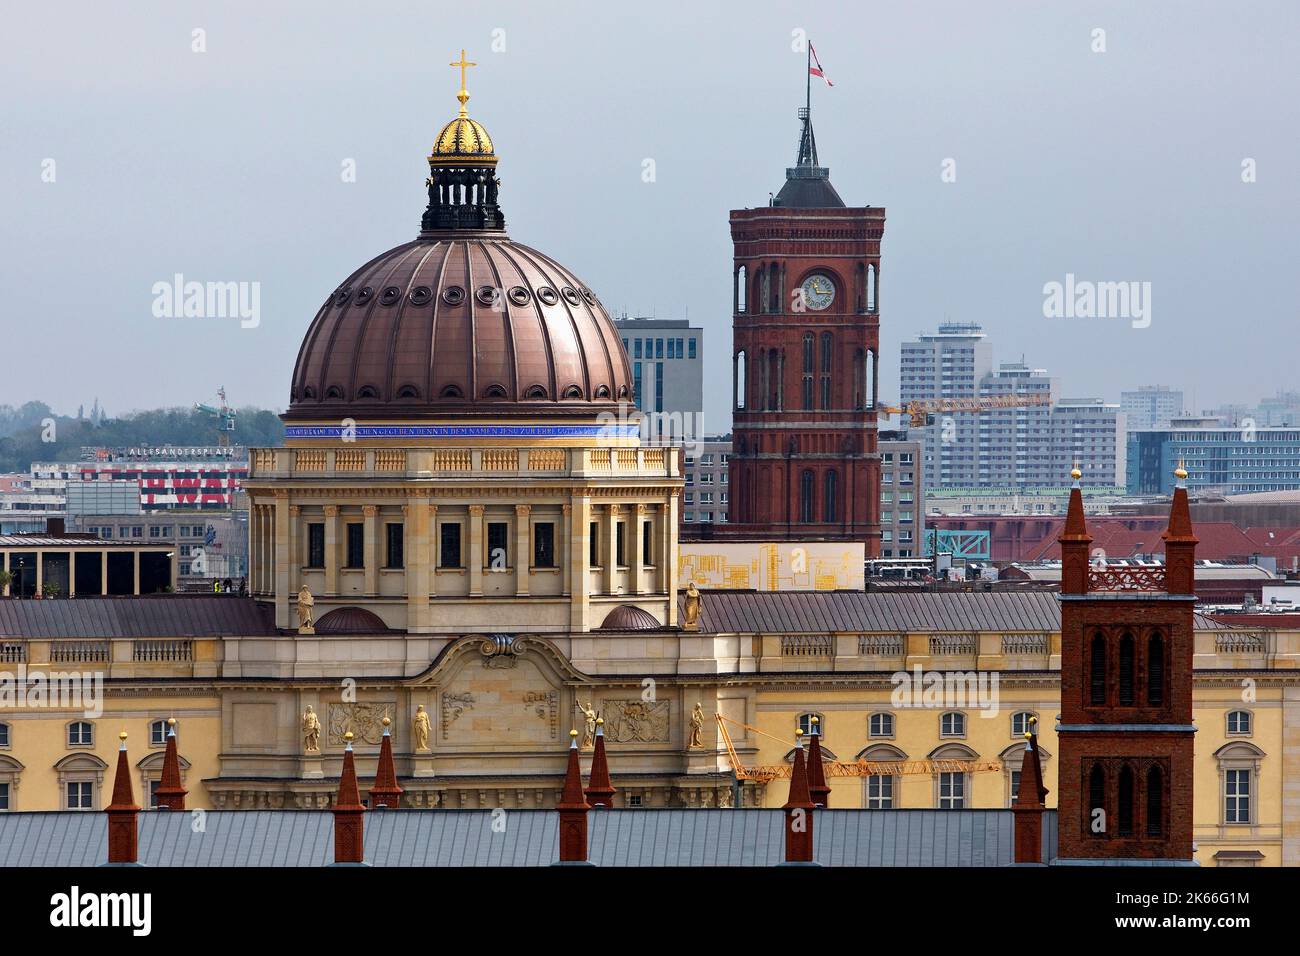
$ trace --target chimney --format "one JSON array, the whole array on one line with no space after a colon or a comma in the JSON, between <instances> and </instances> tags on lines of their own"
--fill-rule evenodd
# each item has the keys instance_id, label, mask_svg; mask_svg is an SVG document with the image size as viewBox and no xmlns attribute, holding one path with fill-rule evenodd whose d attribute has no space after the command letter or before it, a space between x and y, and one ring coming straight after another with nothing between
<instances>
[{"instance_id":1,"label":"chimney","mask_svg":"<svg viewBox=\"0 0 1300 956\"><path fill-rule=\"evenodd\" d=\"M138 814L141 808L135 804L126 744L127 734L124 730L118 735L121 741L111 804L104 810L108 815L108 865L138 866Z\"/></svg>"},{"instance_id":2,"label":"chimney","mask_svg":"<svg viewBox=\"0 0 1300 956\"><path fill-rule=\"evenodd\" d=\"M1042 864L1042 824L1047 788L1043 785L1040 755L1037 742L1037 717L1030 717L1031 730L1026 732L1026 747L1023 758L1016 804L1012 808L1014 816L1014 863L1019 864Z\"/></svg>"},{"instance_id":3,"label":"chimney","mask_svg":"<svg viewBox=\"0 0 1300 956\"><path fill-rule=\"evenodd\" d=\"M61 537L65 535L65 519L62 517L46 517L46 535L52 537Z\"/></svg>"},{"instance_id":4,"label":"chimney","mask_svg":"<svg viewBox=\"0 0 1300 956\"><path fill-rule=\"evenodd\" d=\"M1176 480L1168 526L1162 537L1165 543L1165 593L1189 595L1194 593L1195 546L1198 542L1192 527L1186 483L1188 473L1181 461L1174 473Z\"/></svg>"},{"instance_id":5,"label":"chimney","mask_svg":"<svg viewBox=\"0 0 1300 956\"><path fill-rule=\"evenodd\" d=\"M397 782L393 757L390 728L391 720L386 716L382 720L383 728L380 753L374 782L369 792L371 807L375 809L399 809L403 790Z\"/></svg>"},{"instance_id":6,"label":"chimney","mask_svg":"<svg viewBox=\"0 0 1300 956\"><path fill-rule=\"evenodd\" d=\"M786 813L784 842L785 856L784 865L800 865L813 866L818 865L813 860L813 813L815 806L810 796L805 758L800 732L796 729L796 746L788 799L783 808Z\"/></svg>"},{"instance_id":7,"label":"chimney","mask_svg":"<svg viewBox=\"0 0 1300 956\"><path fill-rule=\"evenodd\" d=\"M608 768L603 730L604 718L597 718L596 726L593 758L590 771L589 785L585 793L589 805L594 808L612 808L612 796L616 791L610 779Z\"/></svg>"},{"instance_id":8,"label":"chimney","mask_svg":"<svg viewBox=\"0 0 1300 956\"><path fill-rule=\"evenodd\" d=\"M559 861L556 865L591 865L588 860L588 840L587 813L590 808L583 795L578 753L577 730L570 730L571 740L563 792L557 807L560 816L559 837Z\"/></svg>"},{"instance_id":9,"label":"chimney","mask_svg":"<svg viewBox=\"0 0 1300 956\"><path fill-rule=\"evenodd\" d=\"M184 810L187 791L182 786L175 730L176 718L169 718L161 780L156 795L158 809L175 810Z\"/></svg>"},{"instance_id":10,"label":"chimney","mask_svg":"<svg viewBox=\"0 0 1300 956\"><path fill-rule=\"evenodd\" d=\"M808 755L808 786L810 797L818 809L827 807L830 790L825 777L820 740L819 717L812 716L811 721L812 725Z\"/></svg>"},{"instance_id":11,"label":"chimney","mask_svg":"<svg viewBox=\"0 0 1300 956\"><path fill-rule=\"evenodd\" d=\"M1062 535L1058 538L1062 554L1062 566L1060 594L1086 594L1088 590L1088 575L1089 549L1092 539L1087 533L1081 493L1081 471L1076 464L1071 474L1073 480L1069 498L1066 520Z\"/></svg>"},{"instance_id":12,"label":"chimney","mask_svg":"<svg viewBox=\"0 0 1300 956\"><path fill-rule=\"evenodd\" d=\"M364 806L360 803L352 743L353 735L350 730L344 736L347 742L344 754L342 771L334 807L335 865L364 865Z\"/></svg>"}]
</instances>

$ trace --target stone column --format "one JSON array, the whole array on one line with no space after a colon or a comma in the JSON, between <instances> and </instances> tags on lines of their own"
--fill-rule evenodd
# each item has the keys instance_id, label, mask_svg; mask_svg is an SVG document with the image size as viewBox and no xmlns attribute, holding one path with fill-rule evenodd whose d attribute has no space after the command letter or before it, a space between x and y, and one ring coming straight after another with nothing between
<instances>
[{"instance_id":1,"label":"stone column","mask_svg":"<svg viewBox=\"0 0 1300 956\"><path fill-rule=\"evenodd\" d=\"M108 568L109 550L100 550L101 564L101 595L108 596Z\"/></svg>"},{"instance_id":2,"label":"stone column","mask_svg":"<svg viewBox=\"0 0 1300 956\"><path fill-rule=\"evenodd\" d=\"M291 628L297 622L291 602L296 603L296 595L290 594L290 566L292 559L289 549L289 506L287 490L277 491L274 506L274 521L271 528L273 563L273 576L277 627Z\"/></svg>"},{"instance_id":3,"label":"stone column","mask_svg":"<svg viewBox=\"0 0 1300 956\"><path fill-rule=\"evenodd\" d=\"M431 527L435 527L436 506L431 505L426 497L412 497L403 508L406 551L407 628L411 631L427 629L430 623L429 616L431 585L434 573L432 568L433 556Z\"/></svg>"},{"instance_id":4,"label":"stone column","mask_svg":"<svg viewBox=\"0 0 1300 956\"><path fill-rule=\"evenodd\" d=\"M474 597L482 596L483 553L484 544L483 540L484 530L483 523L484 507L480 505L472 505L468 507L469 516L468 520L469 552L468 558L469 566L469 596Z\"/></svg>"},{"instance_id":5,"label":"stone column","mask_svg":"<svg viewBox=\"0 0 1300 956\"><path fill-rule=\"evenodd\" d=\"M516 594L522 596L527 596L529 592L529 577L531 561L530 538L530 521L531 505L516 505L516 528L515 565L517 580Z\"/></svg>"},{"instance_id":6,"label":"stone column","mask_svg":"<svg viewBox=\"0 0 1300 956\"><path fill-rule=\"evenodd\" d=\"M630 511L631 518L630 539L629 544L632 552L629 558L630 573L629 594L637 595L642 593L642 583L643 565L642 561L643 545L643 523L646 512L646 506L642 503L637 503Z\"/></svg>"},{"instance_id":7,"label":"stone column","mask_svg":"<svg viewBox=\"0 0 1300 956\"><path fill-rule=\"evenodd\" d=\"M675 489L660 510L660 536L661 546L658 558L659 569L660 590L668 595L666 625L671 626L677 625L677 570L676 551L674 544L677 529L679 497Z\"/></svg>"},{"instance_id":8,"label":"stone column","mask_svg":"<svg viewBox=\"0 0 1300 956\"><path fill-rule=\"evenodd\" d=\"M605 507L603 536L605 545L604 552L604 594L616 594L616 589L615 581L618 555L616 549L616 528L618 512L618 505L610 504Z\"/></svg>"},{"instance_id":9,"label":"stone column","mask_svg":"<svg viewBox=\"0 0 1300 956\"><path fill-rule=\"evenodd\" d=\"M364 593L370 596L378 595L378 582L379 548L377 522L377 507L373 505L365 505L362 509L363 514L364 570Z\"/></svg>"},{"instance_id":10,"label":"stone column","mask_svg":"<svg viewBox=\"0 0 1300 956\"><path fill-rule=\"evenodd\" d=\"M324 505L325 591L327 595L334 595L338 594L339 568L339 509L337 505Z\"/></svg>"},{"instance_id":11,"label":"stone column","mask_svg":"<svg viewBox=\"0 0 1300 956\"><path fill-rule=\"evenodd\" d=\"M562 516L556 539L556 546L557 550L556 559L560 565L563 578L563 587L562 594L567 597L572 593L573 585L572 577L573 567L570 558L574 543L572 532L572 505L566 502L562 507Z\"/></svg>"},{"instance_id":12,"label":"stone column","mask_svg":"<svg viewBox=\"0 0 1300 956\"><path fill-rule=\"evenodd\" d=\"M296 596L301 583L300 568L304 560L301 545L301 508L297 505L290 505L288 509L289 518L288 533L289 574L287 593L292 601L296 601ZM291 622L296 625L296 618Z\"/></svg>"},{"instance_id":13,"label":"stone column","mask_svg":"<svg viewBox=\"0 0 1300 956\"><path fill-rule=\"evenodd\" d=\"M569 554L569 570L571 594L571 627L576 631L588 630L589 588L589 523L591 519L591 500L589 496L574 496L571 503L571 519L568 526Z\"/></svg>"},{"instance_id":14,"label":"stone column","mask_svg":"<svg viewBox=\"0 0 1300 956\"><path fill-rule=\"evenodd\" d=\"M134 577L133 584L133 594L137 596L140 595L140 552L137 546L133 551L133 573ZM38 569L38 587L40 580L40 573ZM39 570L40 563L37 564Z\"/></svg>"},{"instance_id":15,"label":"stone column","mask_svg":"<svg viewBox=\"0 0 1300 956\"><path fill-rule=\"evenodd\" d=\"M35 564L36 576L35 595L41 595L43 586L43 560L44 552L38 549L35 553ZM138 552L136 552L137 556L137 570L138 568ZM138 583L138 572L136 577Z\"/></svg>"}]
</instances>

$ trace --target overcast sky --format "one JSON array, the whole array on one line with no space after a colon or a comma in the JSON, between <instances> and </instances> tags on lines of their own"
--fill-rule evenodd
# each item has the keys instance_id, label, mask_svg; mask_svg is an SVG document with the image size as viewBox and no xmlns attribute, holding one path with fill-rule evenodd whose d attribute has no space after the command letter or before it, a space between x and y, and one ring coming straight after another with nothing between
<instances>
[{"instance_id":1,"label":"overcast sky","mask_svg":"<svg viewBox=\"0 0 1300 956\"><path fill-rule=\"evenodd\" d=\"M113 412L206 400L224 383L234 404L284 408L297 347L321 300L357 266L418 231L431 137L455 113L458 76L447 65L465 46L472 60L470 112L491 131L500 157L501 199L511 237L543 249L584 278L611 311L688 318L705 330L707 428L726 430L730 389L731 257L727 210L765 204L795 158L804 56L792 49L792 30L810 36L835 87L813 86L819 154L848 205L886 206L881 285L882 399L897 397L898 343L947 319L983 323L999 360L1024 360L1061 378L1065 395L1118 398L1120 389L1158 381L1194 391L1197 406L1249 400L1295 385L1300 193L1300 3L1280 2L734 3L495 3L169 2L28 3L5 11L6 54L1 61L0 404L42 398L64 413L97 397ZM236 319L156 319L151 286L179 272L188 279L260 282L261 325L244 329ZM1043 318L1043 286L1070 273L1082 280L1151 282L1151 321ZM205 30L206 52L192 52L194 29ZM942 181L944 160L955 160L956 182ZM1242 182L1244 160L1254 160L1256 182ZM643 182L643 160L654 159L655 182ZM340 176L351 158L357 181Z\"/></svg>"}]
</instances>

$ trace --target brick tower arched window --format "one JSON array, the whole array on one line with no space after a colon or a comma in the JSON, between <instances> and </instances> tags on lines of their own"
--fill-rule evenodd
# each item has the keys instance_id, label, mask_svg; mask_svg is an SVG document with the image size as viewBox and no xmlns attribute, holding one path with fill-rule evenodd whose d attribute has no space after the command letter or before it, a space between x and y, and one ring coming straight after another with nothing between
<instances>
[{"instance_id":1,"label":"brick tower arched window","mask_svg":"<svg viewBox=\"0 0 1300 956\"><path fill-rule=\"evenodd\" d=\"M1135 642L1133 637L1130 633L1126 633L1121 636L1119 644L1118 697L1119 706L1133 706L1135 702Z\"/></svg>"},{"instance_id":2,"label":"brick tower arched window","mask_svg":"<svg viewBox=\"0 0 1300 956\"><path fill-rule=\"evenodd\" d=\"M800 519L803 524L811 523L815 520L814 499L814 490L815 482L813 470L806 469L801 472L800 487Z\"/></svg>"},{"instance_id":3,"label":"brick tower arched window","mask_svg":"<svg viewBox=\"0 0 1300 956\"><path fill-rule=\"evenodd\" d=\"M1092 706L1103 706L1106 702L1106 644L1104 636L1100 633L1096 633L1091 643L1089 701Z\"/></svg>"},{"instance_id":4,"label":"brick tower arched window","mask_svg":"<svg viewBox=\"0 0 1300 956\"><path fill-rule=\"evenodd\" d=\"M1095 812L1100 809L1104 817L1106 811L1105 800L1105 774L1100 764L1094 764L1089 774L1088 785L1089 802L1085 816L1085 822L1092 834L1100 836L1104 835L1104 829L1099 831L1092 827Z\"/></svg>"},{"instance_id":5,"label":"brick tower arched window","mask_svg":"<svg viewBox=\"0 0 1300 956\"><path fill-rule=\"evenodd\" d=\"M1148 769L1146 783L1146 835L1152 837L1160 837L1163 832L1163 775L1158 765L1153 765Z\"/></svg>"},{"instance_id":6,"label":"brick tower arched window","mask_svg":"<svg viewBox=\"0 0 1300 956\"><path fill-rule=\"evenodd\" d=\"M1132 837L1134 832L1134 791L1135 783L1133 770L1128 764L1124 764L1119 771L1117 785L1117 834L1121 837Z\"/></svg>"},{"instance_id":7,"label":"brick tower arched window","mask_svg":"<svg viewBox=\"0 0 1300 956\"><path fill-rule=\"evenodd\" d=\"M1164 689L1165 674L1164 645L1163 636L1158 632L1151 635L1148 642L1147 659L1147 704L1154 707L1163 706L1165 698Z\"/></svg>"},{"instance_id":8,"label":"brick tower arched window","mask_svg":"<svg viewBox=\"0 0 1300 956\"><path fill-rule=\"evenodd\" d=\"M838 511L837 507L838 497L838 474L836 470L832 469L826 472L824 478L823 520L827 523L835 523L838 519Z\"/></svg>"}]
</instances>

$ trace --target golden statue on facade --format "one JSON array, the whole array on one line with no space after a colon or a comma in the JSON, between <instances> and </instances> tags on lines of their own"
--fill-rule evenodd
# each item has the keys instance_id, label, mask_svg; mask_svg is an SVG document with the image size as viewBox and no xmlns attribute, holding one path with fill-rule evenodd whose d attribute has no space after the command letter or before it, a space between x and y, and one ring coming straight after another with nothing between
<instances>
[{"instance_id":1,"label":"golden statue on facade","mask_svg":"<svg viewBox=\"0 0 1300 956\"><path fill-rule=\"evenodd\" d=\"M416 752L429 752L430 722L429 717L423 705L418 705L416 714L414 716L412 726Z\"/></svg>"},{"instance_id":2,"label":"golden statue on facade","mask_svg":"<svg viewBox=\"0 0 1300 956\"><path fill-rule=\"evenodd\" d=\"M684 629L689 630L699 630L699 618L702 601L700 592L693 580L688 583L685 594L685 616Z\"/></svg>"},{"instance_id":3,"label":"golden statue on facade","mask_svg":"<svg viewBox=\"0 0 1300 956\"><path fill-rule=\"evenodd\" d=\"M308 705L302 717L302 731L304 739L304 749L309 752L319 752L319 739L321 724L311 705Z\"/></svg>"},{"instance_id":4,"label":"golden statue on facade","mask_svg":"<svg viewBox=\"0 0 1300 956\"><path fill-rule=\"evenodd\" d=\"M585 722L583 735L580 747L583 750L589 750L594 748L595 733L598 714L593 705L593 701L589 700L585 706L577 700L578 709L583 713Z\"/></svg>"}]
</instances>

